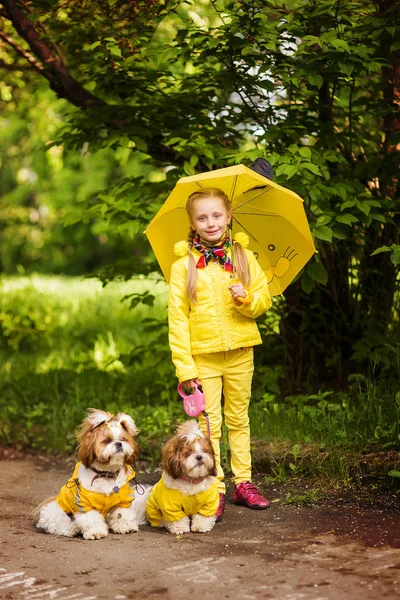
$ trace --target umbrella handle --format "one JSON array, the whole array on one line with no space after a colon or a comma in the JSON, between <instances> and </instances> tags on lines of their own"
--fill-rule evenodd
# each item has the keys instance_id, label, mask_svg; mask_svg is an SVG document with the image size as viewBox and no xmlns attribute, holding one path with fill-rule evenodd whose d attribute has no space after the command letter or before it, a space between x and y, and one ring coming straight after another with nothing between
<instances>
[{"instance_id":1,"label":"umbrella handle","mask_svg":"<svg viewBox=\"0 0 400 600\"><path fill-rule=\"evenodd\" d=\"M250 304L253 300L254 299L253 295L249 293L246 297L238 297L237 300L243 304Z\"/></svg>"}]
</instances>

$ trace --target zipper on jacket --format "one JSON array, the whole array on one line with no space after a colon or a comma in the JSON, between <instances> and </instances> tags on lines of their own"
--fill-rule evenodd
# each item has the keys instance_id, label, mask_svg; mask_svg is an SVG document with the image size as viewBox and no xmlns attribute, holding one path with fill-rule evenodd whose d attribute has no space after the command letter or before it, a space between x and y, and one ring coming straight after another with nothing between
<instances>
[{"instance_id":1,"label":"zipper on jacket","mask_svg":"<svg viewBox=\"0 0 400 600\"><path fill-rule=\"evenodd\" d=\"M219 264L214 263L213 266L218 269L217 273L218 287L220 298L222 311L222 319L228 345L228 350L232 349L231 348L231 342L230 337L229 330L225 314L223 293L221 279L223 272Z\"/></svg>"}]
</instances>

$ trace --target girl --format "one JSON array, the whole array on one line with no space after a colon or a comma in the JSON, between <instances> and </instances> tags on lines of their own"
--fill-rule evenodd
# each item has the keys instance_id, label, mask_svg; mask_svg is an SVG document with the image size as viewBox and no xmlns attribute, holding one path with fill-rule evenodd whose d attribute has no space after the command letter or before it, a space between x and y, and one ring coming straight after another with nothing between
<instances>
[{"instance_id":1,"label":"girl","mask_svg":"<svg viewBox=\"0 0 400 600\"><path fill-rule=\"evenodd\" d=\"M222 419L221 404L222 390L224 397L224 414L230 448L234 487L233 502L255 509L266 509L270 503L251 482L250 432L248 412L253 371L253 345L260 344L261 339L255 320L271 306L267 281L252 252L244 249L249 240L244 233L236 234L234 245L228 233L232 218L230 201L222 190L215 188L204 188L191 194L186 205L190 226L188 242L178 242L174 248L176 254L181 257L172 265L170 282L168 316L169 320L169 341L178 379L185 387L192 388L197 377L202 384L210 423L211 440L216 460L220 498L217 520L221 520L225 503L224 475L220 463L220 443ZM199 421L205 431L205 420L203 416ZM233 274L232 261L232 245L235 270Z\"/></svg>"}]
</instances>

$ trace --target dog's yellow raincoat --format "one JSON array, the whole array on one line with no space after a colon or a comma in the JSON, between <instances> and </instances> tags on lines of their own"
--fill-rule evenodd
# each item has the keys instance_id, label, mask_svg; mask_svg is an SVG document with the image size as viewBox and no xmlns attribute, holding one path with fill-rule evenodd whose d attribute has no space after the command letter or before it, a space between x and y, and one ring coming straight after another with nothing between
<instances>
[{"instance_id":1,"label":"dog's yellow raincoat","mask_svg":"<svg viewBox=\"0 0 400 600\"><path fill-rule=\"evenodd\" d=\"M113 507L129 508L134 498L134 490L130 482L135 477L135 473L131 466L126 466L127 472L127 481L122 487L108 495L102 493L91 491L83 487L79 474L80 467L84 468L81 462L77 462L72 477L61 489L56 499L56 501L62 509L67 513L85 513L95 508L104 518Z\"/></svg>"},{"instance_id":2,"label":"dog's yellow raincoat","mask_svg":"<svg viewBox=\"0 0 400 600\"><path fill-rule=\"evenodd\" d=\"M174 522L179 520L186 516L191 516L198 514L208 517L215 516L219 502L219 494L217 486L215 482L211 485L209 489L201 492L195 495L188 495L178 490L169 488L164 484L164 474L161 479L152 489L151 494L146 507L146 516L152 526L156 527L160 526L162 518L169 522Z\"/></svg>"}]
</instances>

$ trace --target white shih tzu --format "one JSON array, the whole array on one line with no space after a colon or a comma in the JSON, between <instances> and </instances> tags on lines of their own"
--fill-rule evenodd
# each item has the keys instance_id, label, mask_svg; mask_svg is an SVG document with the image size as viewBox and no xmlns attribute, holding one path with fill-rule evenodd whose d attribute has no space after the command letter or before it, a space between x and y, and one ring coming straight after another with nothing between
<instances>
[{"instance_id":1,"label":"white shih tzu","mask_svg":"<svg viewBox=\"0 0 400 600\"><path fill-rule=\"evenodd\" d=\"M48 533L70 537L80 534L86 539L98 539L107 536L109 530L115 533L123 534L138 531L138 524L146 524L145 509L148 492L143 488L142 495L138 495L135 480L135 473L132 467L138 454L137 444L135 438L138 432L133 420L128 414L120 413L115 416L104 411L89 408L87 417L83 422L77 437L79 442L78 455L79 460L70 479L61 489L57 497L46 500L38 507L39 517L36 527Z\"/></svg>"},{"instance_id":2,"label":"white shih tzu","mask_svg":"<svg viewBox=\"0 0 400 600\"><path fill-rule=\"evenodd\" d=\"M152 488L146 507L146 514L150 525L158 527L164 527L171 533L177 535L189 532L208 532L213 529L216 519L215 515L219 504L219 494L215 478L217 474L212 446L210 440L203 434L195 420L191 420L184 423L177 428L177 434L166 443L162 451L162 458L163 474L161 480Z\"/></svg>"}]
</instances>

